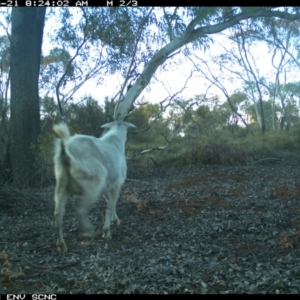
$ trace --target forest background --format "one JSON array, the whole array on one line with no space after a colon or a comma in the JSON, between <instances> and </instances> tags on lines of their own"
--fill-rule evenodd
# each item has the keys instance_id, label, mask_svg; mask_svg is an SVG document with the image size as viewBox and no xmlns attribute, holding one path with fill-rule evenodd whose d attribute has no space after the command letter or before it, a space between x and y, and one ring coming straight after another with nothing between
<instances>
[{"instance_id":1,"label":"forest background","mask_svg":"<svg viewBox=\"0 0 300 300\"><path fill-rule=\"evenodd\" d=\"M0 146L1 182L10 181L19 186L48 184L53 182L52 156L54 135L51 127L62 119L58 106L59 98L67 121L73 133L89 134L98 137L102 135L101 124L112 121L116 102L130 102L134 107L126 120L138 126L137 131L128 133L127 153L128 163L132 166L161 168L205 164L246 165L265 159L275 159L292 151L298 153L300 138L299 106L300 102L300 84L298 78L300 63L299 20L299 8L270 7L248 8L244 7L134 8L72 8L1 9L0 64Z\"/></svg>"}]
</instances>

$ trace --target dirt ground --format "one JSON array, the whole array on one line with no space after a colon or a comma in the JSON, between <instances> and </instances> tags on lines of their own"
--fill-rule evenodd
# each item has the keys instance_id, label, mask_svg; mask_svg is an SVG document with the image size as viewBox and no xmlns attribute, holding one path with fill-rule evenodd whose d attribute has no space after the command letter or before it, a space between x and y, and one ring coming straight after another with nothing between
<instances>
[{"instance_id":1,"label":"dirt ground","mask_svg":"<svg viewBox=\"0 0 300 300\"><path fill-rule=\"evenodd\" d=\"M179 169L138 169L129 167L127 179L116 210L122 225L111 227L112 239L106 242L101 236L106 202L102 199L94 206L90 216L98 231L93 240L83 240L79 237L73 208L75 204L72 199L68 202L64 222L64 231L68 252L62 255L56 251L56 234L54 226L53 186L35 192L31 197L21 195L10 199L0 199L0 293L50 293L54 294L77 293L244 293L300 293L300 162L298 158L288 156L283 159L261 161L249 166L212 166L186 167Z\"/></svg>"}]
</instances>

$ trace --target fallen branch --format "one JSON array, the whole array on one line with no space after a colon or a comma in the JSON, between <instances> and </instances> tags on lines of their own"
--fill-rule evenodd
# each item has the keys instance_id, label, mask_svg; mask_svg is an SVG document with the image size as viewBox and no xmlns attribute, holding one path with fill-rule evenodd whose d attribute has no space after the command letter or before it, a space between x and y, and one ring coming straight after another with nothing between
<instances>
[{"instance_id":1,"label":"fallen branch","mask_svg":"<svg viewBox=\"0 0 300 300\"><path fill-rule=\"evenodd\" d=\"M277 162L283 159L279 158L275 158L269 157L271 158L264 158L257 161L252 164L261 164L270 163Z\"/></svg>"},{"instance_id":2,"label":"fallen branch","mask_svg":"<svg viewBox=\"0 0 300 300\"><path fill-rule=\"evenodd\" d=\"M126 178L127 181L133 181L145 183L150 184L149 182L138 180Z\"/></svg>"},{"instance_id":3,"label":"fallen branch","mask_svg":"<svg viewBox=\"0 0 300 300\"><path fill-rule=\"evenodd\" d=\"M0 193L0 199L8 200L7 199L13 200L11 199L16 200L16 196L20 196L26 200L28 200L32 201L32 200L41 202L41 198L37 198L32 195L26 193L22 191L12 188L1 182L0 183L0 188L1 186ZM14 203L14 201L9 202L11 203L7 203L4 205L8 206L12 206ZM3 203L0 204L3 205Z\"/></svg>"}]
</instances>

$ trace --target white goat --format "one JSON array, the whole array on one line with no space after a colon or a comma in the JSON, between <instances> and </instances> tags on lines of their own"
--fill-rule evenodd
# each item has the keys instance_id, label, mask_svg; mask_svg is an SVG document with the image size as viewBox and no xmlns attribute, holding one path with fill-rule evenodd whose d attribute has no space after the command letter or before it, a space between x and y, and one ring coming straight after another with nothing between
<instances>
[{"instance_id":1,"label":"white goat","mask_svg":"<svg viewBox=\"0 0 300 300\"><path fill-rule=\"evenodd\" d=\"M55 211L54 213L58 236L57 245L59 251L66 252L67 248L63 238L62 227L66 201L69 196L75 195L77 199L77 204L76 208L77 218L84 237L92 237L94 232L93 227L87 215L90 207L97 200L99 196L103 196L107 200L107 205L103 230L103 238L110 238L110 227L111 221L115 221L119 225L120 222L116 213L116 206L121 187L126 179L126 168L125 147L127 128L136 127L135 125L121 121L117 121L101 126L109 129L102 137L98 138L85 135L77 135L71 136L68 127L65 123L61 123L52 127L60 138L57 140L54 159L56 183L55 194Z\"/></svg>"}]
</instances>

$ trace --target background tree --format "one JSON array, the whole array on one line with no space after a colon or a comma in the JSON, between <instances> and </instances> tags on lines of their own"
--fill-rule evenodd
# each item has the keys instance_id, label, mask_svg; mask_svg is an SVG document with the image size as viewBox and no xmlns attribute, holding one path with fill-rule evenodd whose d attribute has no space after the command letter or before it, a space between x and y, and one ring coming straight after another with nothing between
<instances>
[{"instance_id":1,"label":"background tree","mask_svg":"<svg viewBox=\"0 0 300 300\"><path fill-rule=\"evenodd\" d=\"M9 142L8 144L9 136L9 115L8 117L9 108L8 93L10 80L9 69L10 62L9 61L10 46L9 41L9 36L0 36L0 158L1 156L0 162L0 166L2 165L1 175L5 177L9 174L10 165L9 152Z\"/></svg>"},{"instance_id":2,"label":"background tree","mask_svg":"<svg viewBox=\"0 0 300 300\"><path fill-rule=\"evenodd\" d=\"M12 173L14 182L20 184L33 183L36 170L35 162L36 154L35 150L38 143L38 136L40 132L40 118L39 95L38 84L40 65L41 49L46 8L13 8L11 15L12 24L10 62L11 86L11 159Z\"/></svg>"}]
</instances>

